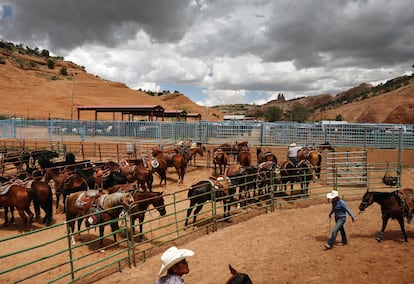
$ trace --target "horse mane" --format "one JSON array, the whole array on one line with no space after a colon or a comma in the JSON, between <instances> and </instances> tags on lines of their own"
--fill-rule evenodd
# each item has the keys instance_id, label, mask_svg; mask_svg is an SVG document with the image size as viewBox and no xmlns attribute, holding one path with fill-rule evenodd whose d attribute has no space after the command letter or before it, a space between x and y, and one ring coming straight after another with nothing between
<instances>
[{"instance_id":1,"label":"horse mane","mask_svg":"<svg viewBox=\"0 0 414 284\"><path fill-rule=\"evenodd\" d=\"M114 192L116 193L108 194L107 194L101 197L100 204L104 209L106 209L114 207L121 204L123 199L127 193L121 192Z\"/></svg>"}]
</instances>

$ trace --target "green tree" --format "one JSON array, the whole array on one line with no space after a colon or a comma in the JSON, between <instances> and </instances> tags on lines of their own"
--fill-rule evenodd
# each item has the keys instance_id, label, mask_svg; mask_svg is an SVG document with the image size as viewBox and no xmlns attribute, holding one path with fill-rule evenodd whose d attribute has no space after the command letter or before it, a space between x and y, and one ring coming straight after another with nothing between
<instances>
[{"instance_id":1,"label":"green tree","mask_svg":"<svg viewBox=\"0 0 414 284\"><path fill-rule=\"evenodd\" d=\"M55 65L54 61L49 59L47 63L48 68L50 69L54 69L54 65Z\"/></svg>"},{"instance_id":2,"label":"green tree","mask_svg":"<svg viewBox=\"0 0 414 284\"><path fill-rule=\"evenodd\" d=\"M305 122L308 118L310 114L310 111L304 105L300 104L296 104L289 110L287 115L289 120L292 121L301 122L301 123Z\"/></svg>"},{"instance_id":3,"label":"green tree","mask_svg":"<svg viewBox=\"0 0 414 284\"><path fill-rule=\"evenodd\" d=\"M283 114L283 110L280 107L276 106L272 106L274 107L270 107L265 110L264 114L263 114L266 120L267 121L272 122L281 120L282 114Z\"/></svg>"},{"instance_id":4,"label":"green tree","mask_svg":"<svg viewBox=\"0 0 414 284\"><path fill-rule=\"evenodd\" d=\"M67 76L67 69L64 67L63 66L60 70L60 74L66 76Z\"/></svg>"}]
</instances>

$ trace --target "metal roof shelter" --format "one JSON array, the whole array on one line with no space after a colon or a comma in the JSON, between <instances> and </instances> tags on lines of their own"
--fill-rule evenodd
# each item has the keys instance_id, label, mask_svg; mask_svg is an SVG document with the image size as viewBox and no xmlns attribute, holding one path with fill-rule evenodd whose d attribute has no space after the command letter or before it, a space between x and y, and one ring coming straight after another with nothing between
<instances>
[{"instance_id":1,"label":"metal roof shelter","mask_svg":"<svg viewBox=\"0 0 414 284\"><path fill-rule=\"evenodd\" d=\"M174 118L178 121L181 121L183 119L185 121L187 121L187 112L183 110L165 110L164 113L164 117L167 118Z\"/></svg>"},{"instance_id":2,"label":"metal roof shelter","mask_svg":"<svg viewBox=\"0 0 414 284\"><path fill-rule=\"evenodd\" d=\"M134 116L148 116L148 121L153 121L155 117L161 117L164 122L164 113L165 109L159 105L130 105L126 106L81 106L77 107L77 119L80 120L80 111L95 111L95 120L98 120L98 113L113 113L113 120L115 120L115 113L122 113L122 120L124 120L124 115L128 115L128 120L133 120Z\"/></svg>"},{"instance_id":3,"label":"metal roof shelter","mask_svg":"<svg viewBox=\"0 0 414 284\"><path fill-rule=\"evenodd\" d=\"M199 113L187 113L187 118L192 118L196 120L201 120L201 114Z\"/></svg>"}]
</instances>

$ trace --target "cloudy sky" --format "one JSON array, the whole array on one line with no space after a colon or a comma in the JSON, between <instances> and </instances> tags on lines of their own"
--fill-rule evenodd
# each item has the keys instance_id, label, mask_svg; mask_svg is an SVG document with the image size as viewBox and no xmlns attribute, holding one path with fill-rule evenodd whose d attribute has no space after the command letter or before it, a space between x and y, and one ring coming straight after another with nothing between
<instances>
[{"instance_id":1,"label":"cloudy sky","mask_svg":"<svg viewBox=\"0 0 414 284\"><path fill-rule=\"evenodd\" d=\"M86 68L88 72L109 80L122 82L134 89L180 91L197 103L208 106L221 104L250 103L262 104L277 97L280 92L288 99L325 93L336 94L364 82L376 84L401 75L412 73L414 61L414 9L411 0L188 0L74 0L68 1L46 0L0 0L0 40L49 50L51 54L60 56Z\"/></svg>"}]
</instances>

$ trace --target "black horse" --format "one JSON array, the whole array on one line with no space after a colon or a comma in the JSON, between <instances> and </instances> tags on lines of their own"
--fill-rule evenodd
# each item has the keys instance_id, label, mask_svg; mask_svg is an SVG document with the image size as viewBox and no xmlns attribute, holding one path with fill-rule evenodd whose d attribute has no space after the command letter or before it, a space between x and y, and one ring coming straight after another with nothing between
<instances>
[{"instance_id":1,"label":"black horse","mask_svg":"<svg viewBox=\"0 0 414 284\"><path fill-rule=\"evenodd\" d=\"M286 194L287 187L287 183L290 183L291 191L291 195L293 192L293 187L296 182L300 181L299 173L299 169L289 160L285 160L281 165L280 169L281 181L281 185L282 189Z\"/></svg>"},{"instance_id":2,"label":"black horse","mask_svg":"<svg viewBox=\"0 0 414 284\"><path fill-rule=\"evenodd\" d=\"M297 166L299 173L299 180L301 187L301 193L305 195L306 196L308 196L309 192L309 185L313 178L313 167L310 161L306 160L301 160L297 165Z\"/></svg>"},{"instance_id":3,"label":"black horse","mask_svg":"<svg viewBox=\"0 0 414 284\"><path fill-rule=\"evenodd\" d=\"M368 191L363 195L362 200L359 206L360 211L363 211L369 206L375 202L381 206L382 218L382 227L380 232L376 239L379 243L383 238L385 229L390 218L395 219L399 222L401 230L403 234L405 242L408 242L404 224L404 217L407 217L408 222L411 222L412 214L414 210L412 205L413 203L413 198L414 190L410 188L406 188L404 189L398 190L391 192L376 192Z\"/></svg>"},{"instance_id":4,"label":"black horse","mask_svg":"<svg viewBox=\"0 0 414 284\"><path fill-rule=\"evenodd\" d=\"M196 208L193 217L193 226L196 227L196 222L197 216L202 209L204 204L205 203L210 200L214 200L215 199L224 197L224 192L223 188L218 185L215 185L213 181L207 180L202 180L192 185L188 191L187 197L190 201L190 205L188 209L187 208L187 213L185 223L185 227L187 227L189 218L195 206Z\"/></svg>"}]
</instances>

